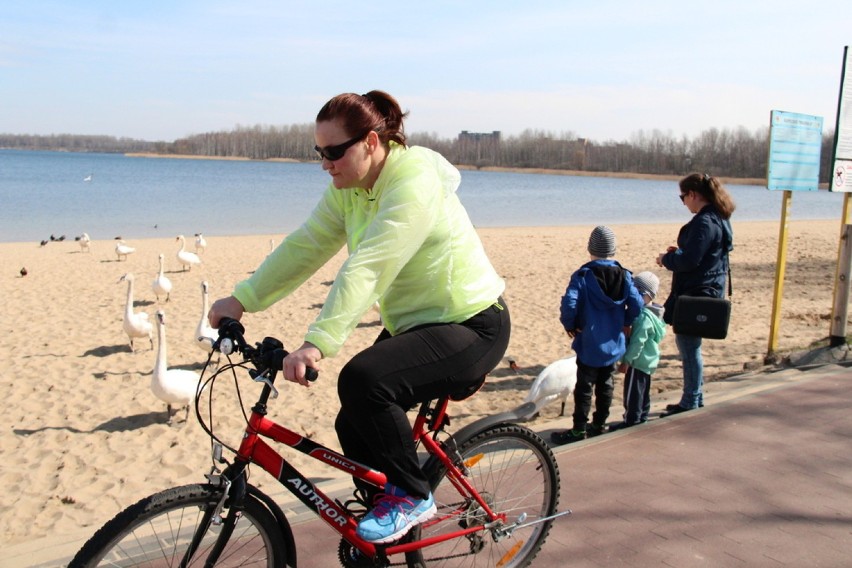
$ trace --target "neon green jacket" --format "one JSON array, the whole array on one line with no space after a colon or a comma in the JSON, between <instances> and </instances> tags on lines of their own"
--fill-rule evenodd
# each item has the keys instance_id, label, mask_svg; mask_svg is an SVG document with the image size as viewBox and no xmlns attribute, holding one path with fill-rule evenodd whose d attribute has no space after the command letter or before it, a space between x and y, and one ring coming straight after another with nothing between
<instances>
[{"instance_id":1,"label":"neon green jacket","mask_svg":"<svg viewBox=\"0 0 852 568\"><path fill-rule=\"evenodd\" d=\"M338 272L322 309L304 339L318 347L325 357L334 356L368 309L378 300L384 326L394 335L425 323L456 323L464 321L494 303L506 286L490 263L478 236L455 192L462 180L458 170L437 153L422 147L405 147L392 142L385 164L371 191L355 188L337 190L331 183L304 224L286 238L248 280L238 283L233 294L248 312L261 311L291 293L347 244L349 256Z\"/></svg>"}]
</instances>

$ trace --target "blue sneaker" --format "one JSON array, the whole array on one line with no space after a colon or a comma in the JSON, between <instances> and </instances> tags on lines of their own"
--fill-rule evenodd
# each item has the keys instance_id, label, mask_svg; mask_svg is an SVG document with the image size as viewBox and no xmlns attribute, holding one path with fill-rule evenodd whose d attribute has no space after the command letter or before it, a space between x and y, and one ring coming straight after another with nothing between
<instances>
[{"instance_id":1,"label":"blue sneaker","mask_svg":"<svg viewBox=\"0 0 852 568\"><path fill-rule=\"evenodd\" d=\"M357 529L358 536L368 542L379 544L392 542L404 536L410 529L432 517L437 510L431 493L424 499L409 496L405 491L388 483L385 488L385 493L377 496L375 507L359 522Z\"/></svg>"}]
</instances>

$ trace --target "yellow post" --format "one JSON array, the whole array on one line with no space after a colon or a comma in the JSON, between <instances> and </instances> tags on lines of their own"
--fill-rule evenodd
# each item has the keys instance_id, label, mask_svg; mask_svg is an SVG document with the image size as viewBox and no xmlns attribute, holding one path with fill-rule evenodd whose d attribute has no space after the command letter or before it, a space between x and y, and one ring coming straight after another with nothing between
<instances>
[{"instance_id":1,"label":"yellow post","mask_svg":"<svg viewBox=\"0 0 852 568\"><path fill-rule=\"evenodd\" d=\"M829 344L833 347L846 344L846 323L848 311L850 264L852 260L852 250L849 243L850 229L848 225L848 218L850 206L850 193L846 192L844 196L841 223L841 236L838 247L838 256L832 302L832 316L830 322Z\"/></svg>"},{"instance_id":2,"label":"yellow post","mask_svg":"<svg viewBox=\"0 0 852 568\"><path fill-rule=\"evenodd\" d=\"M785 275L788 223L788 213L792 198L792 191L786 189L783 194L781 222L780 226L775 281L773 296L773 303L770 327L768 351L765 361L769 362L774 358L778 345L778 333L780 325L780 309L783 290L783 284Z\"/></svg>"}]
</instances>

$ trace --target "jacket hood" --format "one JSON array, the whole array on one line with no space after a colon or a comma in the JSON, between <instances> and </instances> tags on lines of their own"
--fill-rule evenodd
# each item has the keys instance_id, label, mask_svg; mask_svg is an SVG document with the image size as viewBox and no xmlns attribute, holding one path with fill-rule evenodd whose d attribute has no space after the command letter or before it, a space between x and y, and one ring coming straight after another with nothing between
<instances>
[{"instance_id":1,"label":"jacket hood","mask_svg":"<svg viewBox=\"0 0 852 568\"><path fill-rule=\"evenodd\" d=\"M615 309L624 306L629 294L629 287L625 283L624 270L617 261L609 260L594 260L583 266L587 269L583 275L588 293L588 297L597 310ZM610 293L602 287L602 283L609 287Z\"/></svg>"},{"instance_id":2,"label":"jacket hood","mask_svg":"<svg viewBox=\"0 0 852 568\"><path fill-rule=\"evenodd\" d=\"M656 339L657 343L662 340L665 334L665 324L663 320L664 311L664 307L656 303L652 303L645 306L644 309L657 317L649 318L653 323L654 331L656 335Z\"/></svg>"},{"instance_id":3,"label":"jacket hood","mask_svg":"<svg viewBox=\"0 0 852 568\"><path fill-rule=\"evenodd\" d=\"M723 219L721 223L722 227L723 241L723 245L728 253L733 250L733 232L731 224L729 220L725 220Z\"/></svg>"},{"instance_id":4,"label":"jacket hood","mask_svg":"<svg viewBox=\"0 0 852 568\"><path fill-rule=\"evenodd\" d=\"M652 303L645 306L645 308L655 315L662 321L665 310L664 306L654 303Z\"/></svg>"}]
</instances>

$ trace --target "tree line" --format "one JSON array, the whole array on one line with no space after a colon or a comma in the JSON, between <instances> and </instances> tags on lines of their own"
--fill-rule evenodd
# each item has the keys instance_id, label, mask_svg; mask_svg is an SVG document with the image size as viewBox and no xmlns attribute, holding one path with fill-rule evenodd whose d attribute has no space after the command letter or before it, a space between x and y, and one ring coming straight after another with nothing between
<instances>
[{"instance_id":1,"label":"tree line","mask_svg":"<svg viewBox=\"0 0 852 568\"><path fill-rule=\"evenodd\" d=\"M645 174L682 175L694 171L708 172L717 176L762 179L766 177L769 145L769 127L750 131L741 127L736 129L709 128L692 139L684 135L679 137L658 130L636 132L627 140L598 142L578 137L572 132L556 133L538 130L527 130L518 135L504 136L499 132L473 134L464 132L454 139L442 138L435 134L415 133L409 135L409 144L429 147L441 153L454 164L480 168L487 167L524 168ZM310 123L284 126L236 126L233 130L196 134L170 142L154 142L125 138L63 134L45 136L31 135L0 134L0 148L89 152L147 152L172 155L192 155L212 157L237 157L260 160L277 159L312 161L318 159L314 148L314 125ZM821 159L820 182L829 182L832 162L834 132L823 133Z\"/></svg>"},{"instance_id":2,"label":"tree line","mask_svg":"<svg viewBox=\"0 0 852 568\"><path fill-rule=\"evenodd\" d=\"M52 134L51 135L7 134L0 133L0 148L7 149L42 150L77 152L123 153L142 152L167 152L171 144L163 142L153 142L123 137L118 138L112 136L96 135Z\"/></svg>"}]
</instances>

